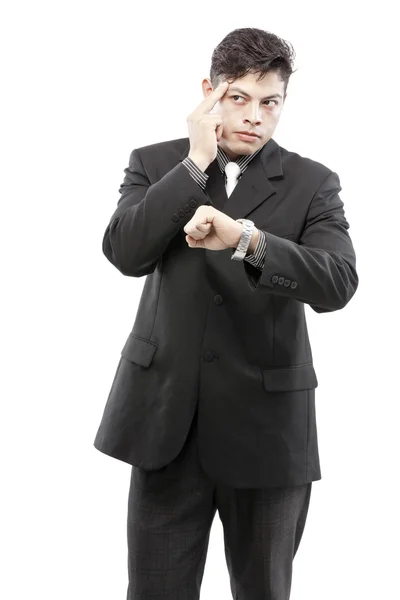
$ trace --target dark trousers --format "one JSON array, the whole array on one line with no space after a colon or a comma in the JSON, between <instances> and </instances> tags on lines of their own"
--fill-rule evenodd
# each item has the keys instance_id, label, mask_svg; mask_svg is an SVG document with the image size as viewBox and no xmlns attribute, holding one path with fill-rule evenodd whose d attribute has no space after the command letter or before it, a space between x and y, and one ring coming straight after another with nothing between
<instances>
[{"instance_id":1,"label":"dark trousers","mask_svg":"<svg viewBox=\"0 0 400 600\"><path fill-rule=\"evenodd\" d=\"M292 576L292 562L299 546L305 525L309 505L312 482L297 486L243 489L237 489L213 482L202 469L198 457L196 440L197 412L185 445L173 461L159 470L150 471L132 466L128 505L127 533L128 541L128 570L129 580L127 600L198 600L205 566L211 527L217 508L223 526L226 561L233 600L289 600Z\"/></svg>"}]
</instances>

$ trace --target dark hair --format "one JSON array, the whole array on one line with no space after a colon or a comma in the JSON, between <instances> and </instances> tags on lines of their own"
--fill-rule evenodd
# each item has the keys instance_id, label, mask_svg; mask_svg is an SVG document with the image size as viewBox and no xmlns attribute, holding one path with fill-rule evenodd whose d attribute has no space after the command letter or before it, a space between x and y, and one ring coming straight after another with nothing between
<instances>
[{"instance_id":1,"label":"dark hair","mask_svg":"<svg viewBox=\"0 0 400 600\"><path fill-rule=\"evenodd\" d=\"M258 81L269 71L275 71L284 83L284 93L286 93L289 77L298 69L293 69L293 62L295 55L294 49L290 43L267 31L255 28L238 28L227 34L214 50L211 59L210 79L213 88L217 87L221 80L226 79L231 80L243 77L249 73L259 73Z\"/></svg>"}]
</instances>

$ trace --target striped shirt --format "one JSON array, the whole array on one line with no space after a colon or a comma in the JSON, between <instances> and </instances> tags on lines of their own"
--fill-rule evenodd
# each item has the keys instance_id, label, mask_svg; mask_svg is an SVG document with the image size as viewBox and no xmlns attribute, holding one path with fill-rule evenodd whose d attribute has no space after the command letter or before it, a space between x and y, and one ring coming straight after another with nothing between
<instances>
[{"instance_id":1,"label":"striped shirt","mask_svg":"<svg viewBox=\"0 0 400 600\"><path fill-rule=\"evenodd\" d=\"M266 254L266 237L263 231L259 229L260 233L258 242L254 252L245 256L244 259L262 271L265 262ZM191 158L186 157L182 162L188 170L192 177L204 191L209 176L197 166ZM217 161L222 174L225 174L225 167L227 163L232 161L222 148L218 146L217 149ZM261 146L257 151L250 155L242 155L237 158L235 162L239 165L242 174L244 173L249 163L258 153L262 148ZM232 248L232 255L236 249Z\"/></svg>"}]
</instances>

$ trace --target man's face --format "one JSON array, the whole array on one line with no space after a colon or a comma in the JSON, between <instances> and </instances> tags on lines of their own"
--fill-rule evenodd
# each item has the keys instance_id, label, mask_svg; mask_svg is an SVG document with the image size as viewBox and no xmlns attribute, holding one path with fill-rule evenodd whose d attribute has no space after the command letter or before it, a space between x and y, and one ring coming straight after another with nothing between
<instances>
[{"instance_id":1,"label":"man's face","mask_svg":"<svg viewBox=\"0 0 400 600\"><path fill-rule=\"evenodd\" d=\"M273 135L281 114L286 96L284 92L284 83L275 72L267 72L261 80L257 81L258 75L249 73L244 77L235 80L231 82L225 94L210 113L221 115L223 127L222 136L218 144L233 161L240 155L250 155L266 144ZM261 136L248 141L237 134L241 131L251 131ZM204 79L202 83L204 96L208 95L213 89L209 79ZM276 94L281 95L268 99L267 97Z\"/></svg>"}]
</instances>

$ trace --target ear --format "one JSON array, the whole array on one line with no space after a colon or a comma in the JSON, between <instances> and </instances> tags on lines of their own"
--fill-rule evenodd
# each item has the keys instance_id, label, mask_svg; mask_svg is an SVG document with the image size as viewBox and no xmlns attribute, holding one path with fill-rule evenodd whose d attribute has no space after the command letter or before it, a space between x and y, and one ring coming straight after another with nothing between
<instances>
[{"instance_id":1,"label":"ear","mask_svg":"<svg viewBox=\"0 0 400 600\"><path fill-rule=\"evenodd\" d=\"M203 96L205 97L210 94L213 90L211 82L211 80L207 78L204 78L202 82L202 84Z\"/></svg>"}]
</instances>

